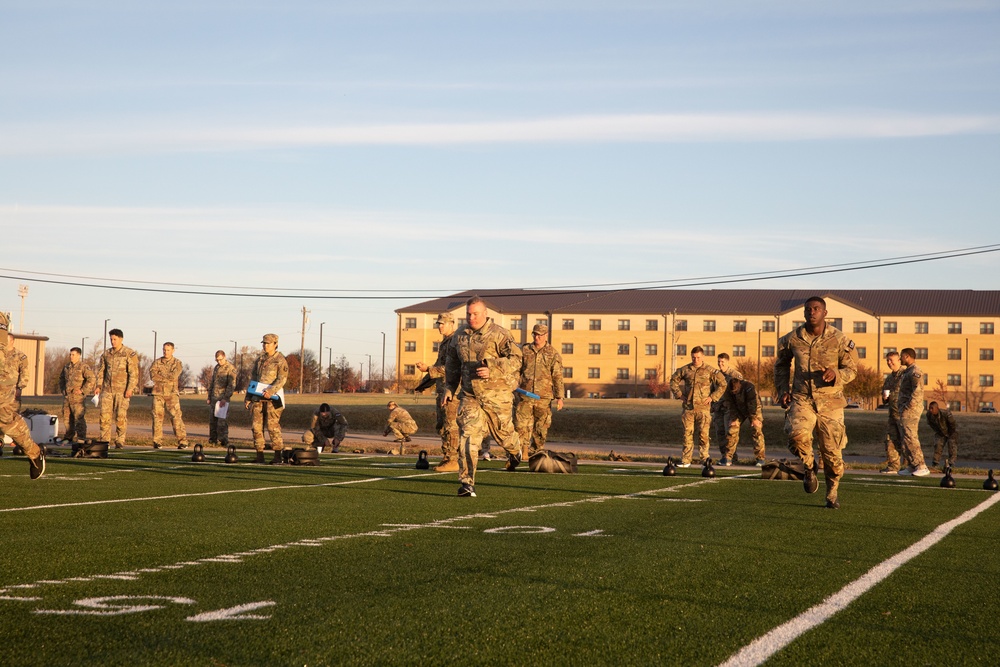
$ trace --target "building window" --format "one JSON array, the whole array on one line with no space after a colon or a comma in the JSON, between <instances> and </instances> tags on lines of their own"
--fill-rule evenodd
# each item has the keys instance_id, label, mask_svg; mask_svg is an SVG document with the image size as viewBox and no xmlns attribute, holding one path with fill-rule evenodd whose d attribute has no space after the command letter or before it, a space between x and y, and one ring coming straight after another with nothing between
<instances>
[{"instance_id":1,"label":"building window","mask_svg":"<svg viewBox=\"0 0 1000 667\"><path fill-rule=\"evenodd\" d=\"M980 322L980 334L984 334L991 335L994 333L994 322Z\"/></svg>"},{"instance_id":2,"label":"building window","mask_svg":"<svg viewBox=\"0 0 1000 667\"><path fill-rule=\"evenodd\" d=\"M708 332L712 332L716 331L716 320L703 320L703 331Z\"/></svg>"},{"instance_id":3,"label":"building window","mask_svg":"<svg viewBox=\"0 0 1000 667\"><path fill-rule=\"evenodd\" d=\"M897 333L897 322L893 321L887 321L883 323L883 333L888 334L893 334Z\"/></svg>"},{"instance_id":4,"label":"building window","mask_svg":"<svg viewBox=\"0 0 1000 667\"><path fill-rule=\"evenodd\" d=\"M404 350L407 352L416 352L416 341L405 341L404 346Z\"/></svg>"},{"instance_id":5,"label":"building window","mask_svg":"<svg viewBox=\"0 0 1000 667\"><path fill-rule=\"evenodd\" d=\"M961 412L961 401L948 401L948 410L955 412Z\"/></svg>"},{"instance_id":6,"label":"building window","mask_svg":"<svg viewBox=\"0 0 1000 667\"><path fill-rule=\"evenodd\" d=\"M950 334L962 334L962 322L948 322L947 331Z\"/></svg>"},{"instance_id":7,"label":"building window","mask_svg":"<svg viewBox=\"0 0 1000 667\"><path fill-rule=\"evenodd\" d=\"M994 386L994 376L991 374L987 375L979 375L979 387L990 387Z\"/></svg>"},{"instance_id":8,"label":"building window","mask_svg":"<svg viewBox=\"0 0 1000 667\"><path fill-rule=\"evenodd\" d=\"M984 348L979 350L979 356L980 360L985 361L990 361L994 360L994 348Z\"/></svg>"},{"instance_id":9,"label":"building window","mask_svg":"<svg viewBox=\"0 0 1000 667\"><path fill-rule=\"evenodd\" d=\"M860 346L856 347L856 352L859 359L865 359L867 355L866 348L867 347Z\"/></svg>"},{"instance_id":10,"label":"building window","mask_svg":"<svg viewBox=\"0 0 1000 667\"><path fill-rule=\"evenodd\" d=\"M744 345L733 345L733 357L746 357L746 349Z\"/></svg>"},{"instance_id":11,"label":"building window","mask_svg":"<svg viewBox=\"0 0 1000 667\"><path fill-rule=\"evenodd\" d=\"M573 371L572 367L563 367L563 378L566 379L571 379L573 376Z\"/></svg>"},{"instance_id":12,"label":"building window","mask_svg":"<svg viewBox=\"0 0 1000 667\"><path fill-rule=\"evenodd\" d=\"M677 344L675 352L676 356L687 356L687 346L684 344Z\"/></svg>"},{"instance_id":13,"label":"building window","mask_svg":"<svg viewBox=\"0 0 1000 667\"><path fill-rule=\"evenodd\" d=\"M417 326L417 318L405 318L405 322L404 329L415 329Z\"/></svg>"},{"instance_id":14,"label":"building window","mask_svg":"<svg viewBox=\"0 0 1000 667\"><path fill-rule=\"evenodd\" d=\"M589 330L596 331L601 330L601 319L589 319Z\"/></svg>"},{"instance_id":15,"label":"building window","mask_svg":"<svg viewBox=\"0 0 1000 667\"><path fill-rule=\"evenodd\" d=\"M562 319L562 330L574 330L575 324L574 319Z\"/></svg>"},{"instance_id":16,"label":"building window","mask_svg":"<svg viewBox=\"0 0 1000 667\"><path fill-rule=\"evenodd\" d=\"M648 356L654 356L658 354L658 346L655 344L646 344L645 347L645 354Z\"/></svg>"},{"instance_id":17,"label":"building window","mask_svg":"<svg viewBox=\"0 0 1000 667\"><path fill-rule=\"evenodd\" d=\"M439 352L440 348L440 341L434 341L432 345L432 352L437 353Z\"/></svg>"},{"instance_id":18,"label":"building window","mask_svg":"<svg viewBox=\"0 0 1000 667\"><path fill-rule=\"evenodd\" d=\"M566 355L574 353L574 343L563 343L561 347L561 353Z\"/></svg>"},{"instance_id":19,"label":"building window","mask_svg":"<svg viewBox=\"0 0 1000 667\"><path fill-rule=\"evenodd\" d=\"M407 364L404 367L404 375L416 375L416 369L415 365Z\"/></svg>"},{"instance_id":20,"label":"building window","mask_svg":"<svg viewBox=\"0 0 1000 667\"><path fill-rule=\"evenodd\" d=\"M536 319L535 324L544 326L548 329L548 320L545 318L538 318L540 319Z\"/></svg>"},{"instance_id":21,"label":"building window","mask_svg":"<svg viewBox=\"0 0 1000 667\"><path fill-rule=\"evenodd\" d=\"M925 360L929 358L929 352L928 348L915 348L915 358L918 359Z\"/></svg>"},{"instance_id":22,"label":"building window","mask_svg":"<svg viewBox=\"0 0 1000 667\"><path fill-rule=\"evenodd\" d=\"M630 344L618 344L617 349L619 355L626 355L630 354Z\"/></svg>"},{"instance_id":23,"label":"building window","mask_svg":"<svg viewBox=\"0 0 1000 667\"><path fill-rule=\"evenodd\" d=\"M601 346L599 343L595 344L596 343L591 343L588 347L588 353L594 355L599 355L601 352Z\"/></svg>"},{"instance_id":24,"label":"building window","mask_svg":"<svg viewBox=\"0 0 1000 667\"><path fill-rule=\"evenodd\" d=\"M828 324L841 331L843 331L843 323L842 318L835 318L827 321Z\"/></svg>"},{"instance_id":25,"label":"building window","mask_svg":"<svg viewBox=\"0 0 1000 667\"><path fill-rule=\"evenodd\" d=\"M468 328L468 322L467 318L463 317L458 319L457 326L457 330L463 330Z\"/></svg>"},{"instance_id":26,"label":"building window","mask_svg":"<svg viewBox=\"0 0 1000 667\"><path fill-rule=\"evenodd\" d=\"M962 376L959 374L947 374L947 386L962 386Z\"/></svg>"},{"instance_id":27,"label":"building window","mask_svg":"<svg viewBox=\"0 0 1000 667\"><path fill-rule=\"evenodd\" d=\"M616 379L621 380L628 380L630 377L628 368L617 368Z\"/></svg>"},{"instance_id":28,"label":"building window","mask_svg":"<svg viewBox=\"0 0 1000 667\"><path fill-rule=\"evenodd\" d=\"M645 375L644 380L656 380L658 377L658 373L657 369L653 368L653 369L648 368L644 370Z\"/></svg>"},{"instance_id":29,"label":"building window","mask_svg":"<svg viewBox=\"0 0 1000 667\"><path fill-rule=\"evenodd\" d=\"M747 320L735 320L733 323L733 332L745 332L747 329Z\"/></svg>"},{"instance_id":30,"label":"building window","mask_svg":"<svg viewBox=\"0 0 1000 667\"><path fill-rule=\"evenodd\" d=\"M716 357L716 349L715 345L703 345L704 351L704 355L707 357Z\"/></svg>"},{"instance_id":31,"label":"building window","mask_svg":"<svg viewBox=\"0 0 1000 667\"><path fill-rule=\"evenodd\" d=\"M761 348L762 349L761 356L764 358L770 358L775 356L775 346L766 345Z\"/></svg>"},{"instance_id":32,"label":"building window","mask_svg":"<svg viewBox=\"0 0 1000 667\"><path fill-rule=\"evenodd\" d=\"M513 331L519 331L524 329L524 324L522 318L512 318L510 321L510 329Z\"/></svg>"},{"instance_id":33,"label":"building window","mask_svg":"<svg viewBox=\"0 0 1000 667\"><path fill-rule=\"evenodd\" d=\"M773 321L767 320L769 321L763 321L761 329L764 332L776 332L776 323Z\"/></svg>"},{"instance_id":34,"label":"building window","mask_svg":"<svg viewBox=\"0 0 1000 667\"><path fill-rule=\"evenodd\" d=\"M898 352L897 348L893 346L891 347L884 347L882 357L884 358L889 354Z\"/></svg>"},{"instance_id":35,"label":"building window","mask_svg":"<svg viewBox=\"0 0 1000 667\"><path fill-rule=\"evenodd\" d=\"M962 360L962 352L961 348L947 348L947 360Z\"/></svg>"},{"instance_id":36,"label":"building window","mask_svg":"<svg viewBox=\"0 0 1000 667\"><path fill-rule=\"evenodd\" d=\"M654 319L646 319L646 331L658 331L658 320Z\"/></svg>"},{"instance_id":37,"label":"building window","mask_svg":"<svg viewBox=\"0 0 1000 667\"><path fill-rule=\"evenodd\" d=\"M687 320L676 320L674 327L675 331L687 331Z\"/></svg>"},{"instance_id":38,"label":"building window","mask_svg":"<svg viewBox=\"0 0 1000 667\"><path fill-rule=\"evenodd\" d=\"M858 334L862 334L867 333L867 322L861 321L854 321L853 324L853 333Z\"/></svg>"},{"instance_id":39,"label":"building window","mask_svg":"<svg viewBox=\"0 0 1000 667\"><path fill-rule=\"evenodd\" d=\"M592 367L588 369L588 379L600 379L600 369Z\"/></svg>"},{"instance_id":40,"label":"building window","mask_svg":"<svg viewBox=\"0 0 1000 667\"><path fill-rule=\"evenodd\" d=\"M929 334L929 322L915 322L915 334Z\"/></svg>"},{"instance_id":41,"label":"building window","mask_svg":"<svg viewBox=\"0 0 1000 667\"><path fill-rule=\"evenodd\" d=\"M630 330L630 320L626 319L618 319L618 330L622 331L626 331Z\"/></svg>"}]
</instances>

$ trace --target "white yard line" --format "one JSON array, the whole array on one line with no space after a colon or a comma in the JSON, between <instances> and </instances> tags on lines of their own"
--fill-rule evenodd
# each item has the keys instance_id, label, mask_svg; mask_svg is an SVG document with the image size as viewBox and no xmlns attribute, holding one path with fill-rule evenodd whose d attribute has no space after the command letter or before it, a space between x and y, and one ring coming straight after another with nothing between
<instances>
[{"instance_id":1,"label":"white yard line","mask_svg":"<svg viewBox=\"0 0 1000 667\"><path fill-rule=\"evenodd\" d=\"M993 493L988 499L954 519L939 525L926 536L906 549L877 565L863 575L823 601L794 618L753 641L721 664L722 667L748 667L760 665L806 632L821 625L869 590L889 577L892 573L942 540L954 529L971 520L1000 501L1000 493Z\"/></svg>"}]
</instances>

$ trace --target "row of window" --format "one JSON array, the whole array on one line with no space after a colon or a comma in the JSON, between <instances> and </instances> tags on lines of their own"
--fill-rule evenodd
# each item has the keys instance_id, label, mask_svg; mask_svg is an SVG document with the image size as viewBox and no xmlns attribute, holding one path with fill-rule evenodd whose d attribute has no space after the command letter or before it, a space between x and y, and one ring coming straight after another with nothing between
<instances>
[{"instance_id":1,"label":"row of window","mask_svg":"<svg viewBox=\"0 0 1000 667\"><path fill-rule=\"evenodd\" d=\"M627 331L631 330L631 319L617 319L617 330L622 331ZM659 321L655 319L647 319L645 322L645 331L659 331ZM588 319L588 326L589 330L596 331L602 330L602 319ZM562 319L562 330L575 330L575 319L569 318ZM516 320L511 320L512 324ZM543 319L541 322L546 323Z\"/></svg>"},{"instance_id":2,"label":"row of window","mask_svg":"<svg viewBox=\"0 0 1000 667\"><path fill-rule=\"evenodd\" d=\"M963 333L963 329L962 322L947 322L947 333L952 334L959 334ZM980 322L980 328L979 333L985 335L992 335L995 331L994 322ZM929 322L914 322L914 334L929 334ZM898 333L898 323L894 321L883 322L883 333L890 334ZM854 333L867 333L867 322L854 322Z\"/></svg>"}]
</instances>

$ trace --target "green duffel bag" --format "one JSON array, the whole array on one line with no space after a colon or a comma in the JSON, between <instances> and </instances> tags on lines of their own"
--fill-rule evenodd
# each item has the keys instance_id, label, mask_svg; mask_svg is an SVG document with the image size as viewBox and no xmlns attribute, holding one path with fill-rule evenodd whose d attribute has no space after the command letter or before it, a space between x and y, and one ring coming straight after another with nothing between
<instances>
[{"instance_id":1,"label":"green duffel bag","mask_svg":"<svg viewBox=\"0 0 1000 667\"><path fill-rule=\"evenodd\" d=\"M803 480L805 471L805 467L801 461L796 459L792 460L787 459L773 460L773 459L768 461L762 466L761 475L763 479L776 480Z\"/></svg>"},{"instance_id":2,"label":"green duffel bag","mask_svg":"<svg viewBox=\"0 0 1000 667\"><path fill-rule=\"evenodd\" d=\"M554 473L575 473L578 471L577 462L577 457L574 453L568 452L559 452L543 449L530 456L529 461L529 471L533 472Z\"/></svg>"}]
</instances>

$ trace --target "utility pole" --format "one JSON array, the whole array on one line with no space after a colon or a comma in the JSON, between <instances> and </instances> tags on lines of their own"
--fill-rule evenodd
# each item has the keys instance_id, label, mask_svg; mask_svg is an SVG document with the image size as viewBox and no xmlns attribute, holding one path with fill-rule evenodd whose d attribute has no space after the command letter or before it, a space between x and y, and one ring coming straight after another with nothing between
<instances>
[{"instance_id":1,"label":"utility pole","mask_svg":"<svg viewBox=\"0 0 1000 667\"><path fill-rule=\"evenodd\" d=\"M331 389L333 389L332 382L332 348L327 346L329 366L328 367L328 378L331 382ZM338 386L337 389L339 390L342 388Z\"/></svg>"},{"instance_id":2,"label":"utility pole","mask_svg":"<svg viewBox=\"0 0 1000 667\"><path fill-rule=\"evenodd\" d=\"M323 329L325 322L320 323L319 348L319 390L321 393L323 389L322 385L323 369L322 359L323 345Z\"/></svg>"},{"instance_id":3,"label":"utility pole","mask_svg":"<svg viewBox=\"0 0 1000 667\"><path fill-rule=\"evenodd\" d=\"M384 389L385 375L385 358L386 336L385 332L380 332L382 335L382 368L380 378L380 388Z\"/></svg>"},{"instance_id":4,"label":"utility pole","mask_svg":"<svg viewBox=\"0 0 1000 667\"><path fill-rule=\"evenodd\" d=\"M152 360L158 359L157 358L157 345L158 333L156 330L152 330L154 334L154 347L153 351Z\"/></svg>"},{"instance_id":5,"label":"utility pole","mask_svg":"<svg viewBox=\"0 0 1000 667\"><path fill-rule=\"evenodd\" d=\"M302 324L300 350L300 373L298 393L302 395L305 370L304 355L304 345L305 333L308 319L306 315L310 312L303 305L302 312Z\"/></svg>"},{"instance_id":6,"label":"utility pole","mask_svg":"<svg viewBox=\"0 0 1000 667\"><path fill-rule=\"evenodd\" d=\"M18 293L21 299L21 312L18 329L18 334L23 333L23 327L25 303L25 299L28 293L29 289L28 285L20 284L18 286Z\"/></svg>"},{"instance_id":7,"label":"utility pole","mask_svg":"<svg viewBox=\"0 0 1000 667\"><path fill-rule=\"evenodd\" d=\"M108 323L111 319L109 318L104 320L104 350L106 353L107 347L107 338L108 336L107 331L108 331L107 327Z\"/></svg>"},{"instance_id":8,"label":"utility pole","mask_svg":"<svg viewBox=\"0 0 1000 667\"><path fill-rule=\"evenodd\" d=\"M86 355L85 342L86 341L88 337L82 337L81 344L81 357L85 359L86 359Z\"/></svg>"},{"instance_id":9,"label":"utility pole","mask_svg":"<svg viewBox=\"0 0 1000 667\"><path fill-rule=\"evenodd\" d=\"M368 354L368 382L367 387L370 393L371 390L372 370L372 363L371 356L372 355Z\"/></svg>"}]
</instances>

